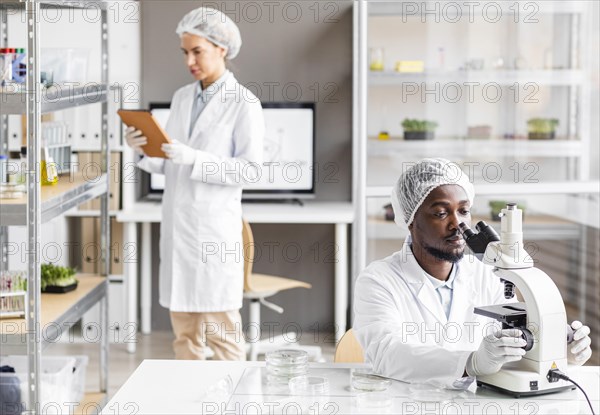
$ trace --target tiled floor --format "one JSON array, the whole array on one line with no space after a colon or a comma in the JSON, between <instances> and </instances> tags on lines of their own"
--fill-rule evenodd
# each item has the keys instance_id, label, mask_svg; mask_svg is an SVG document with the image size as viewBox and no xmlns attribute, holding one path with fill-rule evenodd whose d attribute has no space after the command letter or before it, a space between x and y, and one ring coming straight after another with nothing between
<instances>
[{"instance_id":1,"label":"tiled floor","mask_svg":"<svg viewBox=\"0 0 600 415\"><path fill-rule=\"evenodd\" d=\"M133 354L128 353L126 344L111 344L109 354L109 381L108 394L109 400L135 370L144 359L173 359L174 355L171 346L173 336L171 332L154 332L149 335L139 335L137 341L137 351ZM82 341L75 341L70 343L54 345L44 352L45 355L89 355L89 363L87 368L86 385L86 391L97 391L99 387L99 345L95 343L86 343ZM322 342L316 345L321 346L323 359L328 362L332 362L335 348L333 343ZM331 336L315 336L314 340L323 340ZM306 340L310 339L314 336L306 336ZM263 359L264 355L258 358Z\"/></svg>"}]
</instances>

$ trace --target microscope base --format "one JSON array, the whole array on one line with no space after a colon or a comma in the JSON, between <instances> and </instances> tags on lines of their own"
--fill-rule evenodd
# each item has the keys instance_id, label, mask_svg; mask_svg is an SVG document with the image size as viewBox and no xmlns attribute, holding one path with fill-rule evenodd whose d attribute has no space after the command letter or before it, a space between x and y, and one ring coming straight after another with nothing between
<instances>
[{"instance_id":1,"label":"microscope base","mask_svg":"<svg viewBox=\"0 0 600 415\"><path fill-rule=\"evenodd\" d=\"M486 383L481 381L477 381L477 386L510 395L517 398L542 395L546 394L559 392L569 390L573 390L577 388L575 386L571 385L560 386L556 388L540 390L526 391L522 392L510 390L494 385Z\"/></svg>"}]
</instances>

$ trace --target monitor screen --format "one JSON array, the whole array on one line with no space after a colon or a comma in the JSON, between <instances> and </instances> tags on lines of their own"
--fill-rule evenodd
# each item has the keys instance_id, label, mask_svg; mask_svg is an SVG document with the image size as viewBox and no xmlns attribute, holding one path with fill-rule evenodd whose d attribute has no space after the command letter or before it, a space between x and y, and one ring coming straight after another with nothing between
<instances>
[{"instance_id":1,"label":"monitor screen","mask_svg":"<svg viewBox=\"0 0 600 415\"><path fill-rule=\"evenodd\" d=\"M273 199L296 198L314 198L314 172L315 130L315 105L311 103L289 103L262 103L265 122L265 134L263 146L263 162L259 177L251 183L244 187L244 199ZM150 108L157 121L165 128L169 115L169 103L151 103ZM164 176L152 173L148 182L148 193L162 192L164 188Z\"/></svg>"}]
</instances>

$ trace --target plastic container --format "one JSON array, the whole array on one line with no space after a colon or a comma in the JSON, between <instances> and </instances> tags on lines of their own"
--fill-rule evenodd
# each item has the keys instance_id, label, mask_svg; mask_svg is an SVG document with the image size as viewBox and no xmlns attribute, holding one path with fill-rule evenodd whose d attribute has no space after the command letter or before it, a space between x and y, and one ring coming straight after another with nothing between
<instances>
[{"instance_id":1,"label":"plastic container","mask_svg":"<svg viewBox=\"0 0 600 415\"><path fill-rule=\"evenodd\" d=\"M83 397L85 386L85 379L88 360L88 356L43 356L41 360L40 389L40 412L46 414L53 414L68 413L69 403L80 402ZM21 400L25 405L28 401L28 389L27 385L28 371L28 363L27 356L0 356L0 366L8 365L15 369L15 373L0 373L0 385L3 389L8 388L15 389L15 376L19 379Z\"/></svg>"},{"instance_id":2,"label":"plastic container","mask_svg":"<svg viewBox=\"0 0 600 415\"><path fill-rule=\"evenodd\" d=\"M265 359L267 363L274 366L277 365L284 365L288 366L293 365L304 364L308 363L308 354L306 351L291 349L283 349L275 351L266 353Z\"/></svg>"},{"instance_id":3,"label":"plastic container","mask_svg":"<svg viewBox=\"0 0 600 415\"><path fill-rule=\"evenodd\" d=\"M278 376L284 376L293 377L303 375L308 372L308 364L293 365L289 366L279 365L274 365L267 363L266 368L267 366L267 373Z\"/></svg>"},{"instance_id":4,"label":"plastic container","mask_svg":"<svg viewBox=\"0 0 600 415\"><path fill-rule=\"evenodd\" d=\"M393 398L390 394L386 393L376 392L365 392L357 395L356 400L357 405L361 413L389 413L392 407L393 402Z\"/></svg>"},{"instance_id":5,"label":"plastic container","mask_svg":"<svg viewBox=\"0 0 600 415\"><path fill-rule=\"evenodd\" d=\"M52 157L50 156L47 148L43 146L42 150L41 171L41 185L54 185L58 183L58 173L56 165Z\"/></svg>"},{"instance_id":6,"label":"plastic container","mask_svg":"<svg viewBox=\"0 0 600 415\"><path fill-rule=\"evenodd\" d=\"M0 319L5 318L12 318L25 316L27 303L26 300L26 274L21 271L0 271ZM0 198L3 193L0 190Z\"/></svg>"},{"instance_id":7,"label":"plastic container","mask_svg":"<svg viewBox=\"0 0 600 415\"><path fill-rule=\"evenodd\" d=\"M26 80L26 54L24 48L16 48L13 56L12 69L12 77L13 81L17 83L24 84Z\"/></svg>"},{"instance_id":8,"label":"plastic container","mask_svg":"<svg viewBox=\"0 0 600 415\"><path fill-rule=\"evenodd\" d=\"M436 386L425 384L411 384L409 387L410 395L411 399L417 402L432 403L443 403L448 402L452 400L452 394L448 391L444 389L435 387Z\"/></svg>"},{"instance_id":9,"label":"plastic container","mask_svg":"<svg viewBox=\"0 0 600 415\"><path fill-rule=\"evenodd\" d=\"M0 86L6 85L12 82L12 70L13 52L8 48L0 48Z\"/></svg>"},{"instance_id":10,"label":"plastic container","mask_svg":"<svg viewBox=\"0 0 600 415\"><path fill-rule=\"evenodd\" d=\"M353 369L351 373L351 382L353 390L365 392L382 392L387 390L391 384L391 380L376 375L369 369Z\"/></svg>"},{"instance_id":11,"label":"plastic container","mask_svg":"<svg viewBox=\"0 0 600 415\"><path fill-rule=\"evenodd\" d=\"M329 382L327 378L310 376L299 376L292 378L289 382L289 388L292 395L310 396L319 395L329 395Z\"/></svg>"},{"instance_id":12,"label":"plastic container","mask_svg":"<svg viewBox=\"0 0 600 415\"><path fill-rule=\"evenodd\" d=\"M267 353L266 358L267 380L269 384L274 385L280 384L287 385L290 380L291 379L298 376L306 375L308 371L308 354L306 351L291 349L283 349Z\"/></svg>"}]
</instances>

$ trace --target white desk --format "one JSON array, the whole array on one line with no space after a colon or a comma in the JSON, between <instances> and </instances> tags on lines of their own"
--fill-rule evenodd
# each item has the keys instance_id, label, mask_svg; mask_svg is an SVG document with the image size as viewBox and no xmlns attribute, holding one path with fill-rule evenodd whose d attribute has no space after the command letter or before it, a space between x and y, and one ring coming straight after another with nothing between
<instances>
[{"instance_id":1,"label":"white desk","mask_svg":"<svg viewBox=\"0 0 600 415\"><path fill-rule=\"evenodd\" d=\"M358 405L356 397L358 393L350 390L351 369L362 365L323 363L310 365L309 376L326 377L329 381L329 395L314 397L292 396L287 385L275 386L267 385L265 362L182 361L168 360L145 360L136 370L105 407L101 414L108 415L125 413L134 414L246 414L308 413L313 414L391 413L422 414L479 414L483 413L530 414L558 413L563 414L589 414L590 410L581 391L573 390L540 396L517 399L491 391L477 388L473 384L468 391L443 391L445 401L441 402L420 402L415 400L414 385L393 381L391 386L386 392L393 398L392 407L386 412L380 408L370 411ZM568 374L586 390L596 413L599 407L599 368L591 366L571 369ZM209 388L228 375L232 378L232 393L219 395Z\"/></svg>"},{"instance_id":2,"label":"white desk","mask_svg":"<svg viewBox=\"0 0 600 415\"><path fill-rule=\"evenodd\" d=\"M351 202L314 202L308 201L303 205L280 203L257 203L243 204L243 216L249 222L255 224L281 223L296 224L335 224L335 242L337 249L335 255L335 308L336 340L340 339L346 328L346 317L348 302L348 238L347 225L353 222L354 210ZM138 269L138 259L141 255L140 271L141 332L146 334L151 332L151 305L152 301L151 266L151 223L161 222L162 218L161 203L139 202L129 208L118 213L116 219L120 222L124 222L124 275L127 286L128 309L127 321L137 325L138 289L137 281ZM137 224L141 224L142 229L141 242L141 254L137 250ZM130 341L127 349L132 353L136 351L136 341Z\"/></svg>"}]
</instances>

